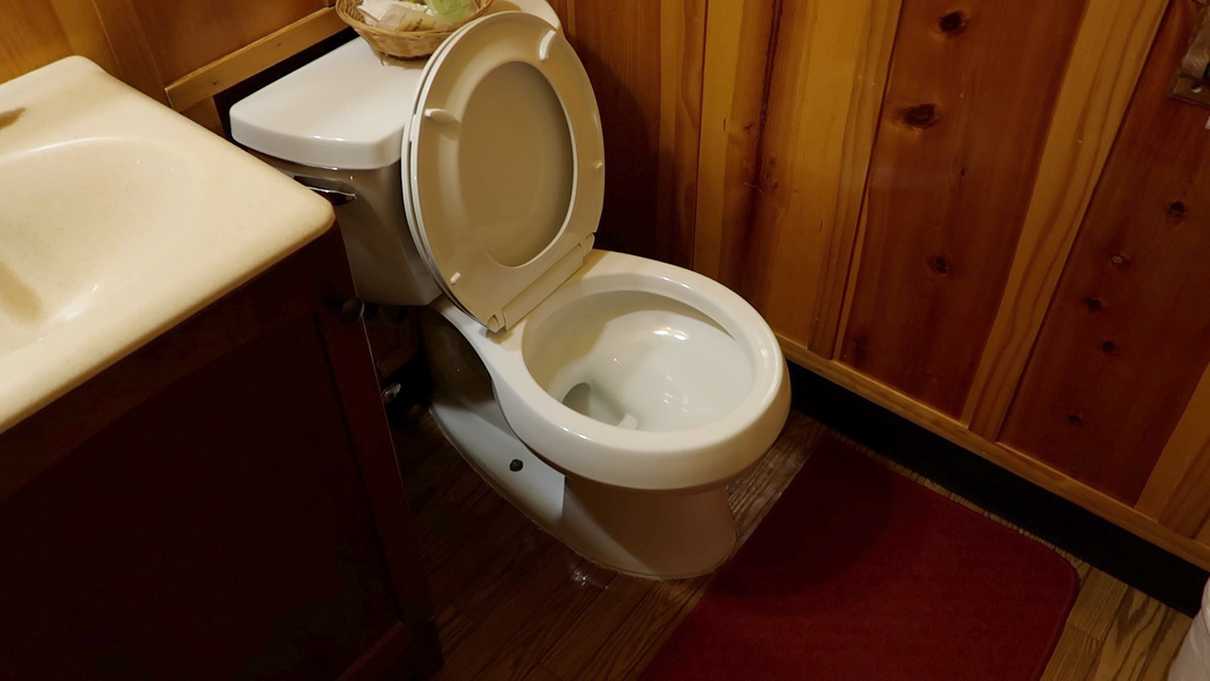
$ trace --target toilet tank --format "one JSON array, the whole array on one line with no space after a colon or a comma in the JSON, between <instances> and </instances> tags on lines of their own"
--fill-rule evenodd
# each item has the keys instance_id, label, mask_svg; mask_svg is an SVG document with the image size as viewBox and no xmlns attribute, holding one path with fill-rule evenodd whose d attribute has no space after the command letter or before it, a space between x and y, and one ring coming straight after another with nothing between
<instances>
[{"instance_id":1,"label":"toilet tank","mask_svg":"<svg viewBox=\"0 0 1210 681\"><path fill-rule=\"evenodd\" d=\"M235 141L262 159L333 201L358 296L369 302L390 305L427 305L441 293L417 250L404 214L400 156L402 139L419 91L425 60L383 60L362 39L356 38L237 102L230 110L231 132ZM538 16L562 31L557 15L545 0L496 0L490 11L523 11Z\"/></svg>"},{"instance_id":2,"label":"toilet tank","mask_svg":"<svg viewBox=\"0 0 1210 681\"><path fill-rule=\"evenodd\" d=\"M440 294L412 239L403 208L400 155L402 136L419 88L424 61L384 63L361 38L357 38L235 103L230 112L232 138L259 157L333 202L358 296L369 302L390 305L426 305Z\"/></svg>"}]
</instances>

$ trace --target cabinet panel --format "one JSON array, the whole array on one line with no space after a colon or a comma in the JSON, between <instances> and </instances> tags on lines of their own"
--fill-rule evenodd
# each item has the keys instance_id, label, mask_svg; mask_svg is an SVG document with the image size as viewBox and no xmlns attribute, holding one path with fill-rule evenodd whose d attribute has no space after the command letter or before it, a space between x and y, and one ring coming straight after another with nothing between
<instances>
[{"instance_id":1,"label":"cabinet panel","mask_svg":"<svg viewBox=\"0 0 1210 681\"><path fill-rule=\"evenodd\" d=\"M303 318L207 367L129 413L3 504L0 527L8 558L1 573L7 585L26 585L0 594L7 663L28 678L258 678L288 676L335 679L396 622L390 583L356 461L340 418L341 406L326 368L326 354L312 319Z\"/></svg>"},{"instance_id":2,"label":"cabinet panel","mask_svg":"<svg viewBox=\"0 0 1210 681\"><path fill-rule=\"evenodd\" d=\"M1208 111L1167 97L1168 85L1185 48L1194 20L1193 2L1173 1L1077 240L1000 439L1128 503L1135 502L1210 358L1210 231L1210 207L1204 188L1210 185L1210 135L1205 129Z\"/></svg>"},{"instance_id":3,"label":"cabinet panel","mask_svg":"<svg viewBox=\"0 0 1210 681\"><path fill-rule=\"evenodd\" d=\"M905 1L869 175L861 251L840 358L859 371L953 415L959 414L996 312L1025 215L1058 88L1084 9L1084 2L1052 2L1045 0L952 3L944 0Z\"/></svg>"},{"instance_id":4,"label":"cabinet panel","mask_svg":"<svg viewBox=\"0 0 1210 681\"><path fill-rule=\"evenodd\" d=\"M361 322L339 319L332 304L353 294L340 237L334 230L0 435L0 540L6 549L0 568L1 679L89 679L393 678L430 668L436 657L426 587L411 539L409 513Z\"/></svg>"}]
</instances>

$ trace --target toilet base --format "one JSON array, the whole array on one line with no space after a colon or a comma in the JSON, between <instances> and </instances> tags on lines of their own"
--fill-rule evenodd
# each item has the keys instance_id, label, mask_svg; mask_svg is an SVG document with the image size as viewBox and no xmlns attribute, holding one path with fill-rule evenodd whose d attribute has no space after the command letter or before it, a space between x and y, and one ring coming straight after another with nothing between
<instances>
[{"instance_id":1,"label":"toilet base","mask_svg":"<svg viewBox=\"0 0 1210 681\"><path fill-rule=\"evenodd\" d=\"M511 431L495 399L488 372L462 335L442 317L427 310L422 326L434 381L432 415L449 442L494 489L540 527L591 562L628 575L658 579L681 579L711 573L731 556L736 544L736 525L727 500L725 486L687 493L655 493L611 487L559 472L536 455Z\"/></svg>"}]
</instances>

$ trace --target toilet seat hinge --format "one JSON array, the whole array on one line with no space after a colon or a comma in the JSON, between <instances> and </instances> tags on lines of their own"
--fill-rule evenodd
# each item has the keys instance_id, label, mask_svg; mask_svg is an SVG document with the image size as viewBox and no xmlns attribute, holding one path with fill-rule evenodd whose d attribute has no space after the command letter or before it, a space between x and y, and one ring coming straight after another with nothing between
<instances>
[{"instance_id":1,"label":"toilet seat hinge","mask_svg":"<svg viewBox=\"0 0 1210 681\"><path fill-rule=\"evenodd\" d=\"M595 233L588 235L574 246L558 261L503 308L500 313L491 315L485 325L493 332L509 329L517 323L560 287L579 269L587 255L591 252L595 239Z\"/></svg>"}]
</instances>

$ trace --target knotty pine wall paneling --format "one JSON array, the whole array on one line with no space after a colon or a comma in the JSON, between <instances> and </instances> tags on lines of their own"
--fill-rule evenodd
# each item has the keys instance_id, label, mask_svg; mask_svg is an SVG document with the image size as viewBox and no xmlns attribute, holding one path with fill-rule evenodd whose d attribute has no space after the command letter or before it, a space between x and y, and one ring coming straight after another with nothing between
<instances>
[{"instance_id":1,"label":"knotty pine wall paneling","mask_svg":"<svg viewBox=\"0 0 1210 681\"><path fill-rule=\"evenodd\" d=\"M759 145L762 134L768 83L767 73L780 4L737 0L709 0L702 91L699 167L697 175L697 201L693 242L692 265L695 270L735 289L740 287L747 264L742 245L746 239L755 195Z\"/></svg>"},{"instance_id":2,"label":"knotty pine wall paneling","mask_svg":"<svg viewBox=\"0 0 1210 681\"><path fill-rule=\"evenodd\" d=\"M1174 0L1085 219L1004 428L1001 440L1133 505L1187 405L1210 358L1210 202L1210 133L1206 129L1208 109L1169 98L1168 90L1196 18L1194 2Z\"/></svg>"},{"instance_id":3,"label":"knotty pine wall paneling","mask_svg":"<svg viewBox=\"0 0 1210 681\"><path fill-rule=\"evenodd\" d=\"M1169 0L1089 0L1057 101L1025 222L996 317L966 401L961 420L982 436L993 440L1000 430L1084 216L1108 158Z\"/></svg>"},{"instance_id":4,"label":"knotty pine wall paneling","mask_svg":"<svg viewBox=\"0 0 1210 681\"><path fill-rule=\"evenodd\" d=\"M119 60L105 33L99 12L91 0L54 0L50 2L29 0L0 0L0 83L72 54L82 54L114 73L121 72Z\"/></svg>"},{"instance_id":5,"label":"knotty pine wall paneling","mask_svg":"<svg viewBox=\"0 0 1210 681\"><path fill-rule=\"evenodd\" d=\"M729 247L747 263L736 282L741 293L762 311L769 323L790 340L830 356L848 272L876 130L901 8L900 0L865 0L846 2L781 2L772 43L763 129L759 145L759 171L755 179L756 194L748 230Z\"/></svg>"},{"instance_id":6,"label":"knotty pine wall paneling","mask_svg":"<svg viewBox=\"0 0 1210 681\"><path fill-rule=\"evenodd\" d=\"M597 245L688 266L692 258L695 218L707 0L687 0L683 2L652 2L648 0L556 0L552 3L593 84L601 114L606 146L606 196L601 228L597 236Z\"/></svg>"},{"instance_id":7,"label":"knotty pine wall paneling","mask_svg":"<svg viewBox=\"0 0 1210 681\"><path fill-rule=\"evenodd\" d=\"M1085 9L1084 1L951 2L947 0L905 0L870 168L860 243L840 358L858 371L952 415L959 415L993 322L1023 224L1056 99Z\"/></svg>"},{"instance_id":8,"label":"knotty pine wall paneling","mask_svg":"<svg viewBox=\"0 0 1210 681\"><path fill-rule=\"evenodd\" d=\"M881 3L711 1L708 11L693 267L739 290L771 321L787 357L994 462L1202 566L1210 567L1210 371L1197 349L1210 347L1200 325L1210 314L1183 292L1204 287L1199 212L1193 187L1202 182L1199 150L1209 110L1150 122L1152 140L1126 155L1140 111L1186 107L1167 99L1166 84L1190 36L1195 0L1091 0L1075 3L904 0L893 9ZM1105 233L1136 240L1149 228L1131 225L1146 215L1167 225L1151 237L1176 247L1145 247L1150 274L1116 273L1139 287L1129 295L1079 275L1085 252L1108 249ZM1137 201L1114 207L1104 198L1115 183L1132 187ZM1093 430L1061 444L1045 429ZM1083 314L1101 320L1104 333L1090 334ZM1170 5L1172 16L1158 42L1157 30ZM1062 405L1076 400L1091 407L1068 411ZM1099 295L1076 294L1081 287L1111 292Z\"/></svg>"}]
</instances>

